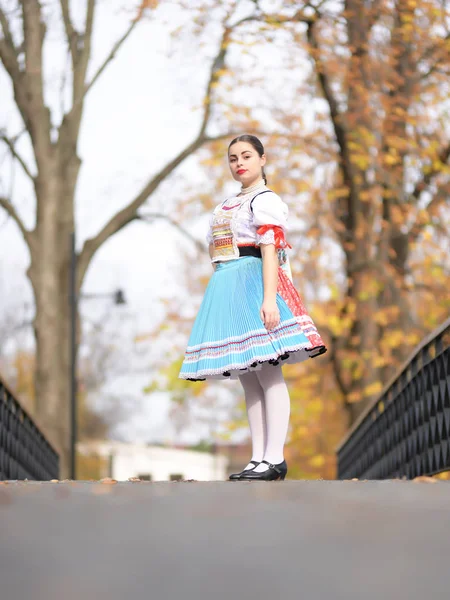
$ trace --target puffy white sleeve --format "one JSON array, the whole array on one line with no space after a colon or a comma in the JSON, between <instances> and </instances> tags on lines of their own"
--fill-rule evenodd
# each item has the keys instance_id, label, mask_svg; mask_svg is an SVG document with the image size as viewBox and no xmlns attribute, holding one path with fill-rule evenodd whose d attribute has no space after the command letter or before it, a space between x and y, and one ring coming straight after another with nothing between
<instances>
[{"instance_id":1,"label":"puffy white sleeve","mask_svg":"<svg viewBox=\"0 0 450 600\"><path fill-rule=\"evenodd\" d=\"M252 203L253 221L256 228L256 244L273 244L278 248L285 248L287 245L285 237L287 229L288 207L286 203L282 201L280 197L273 192L267 192L256 197Z\"/></svg>"}]
</instances>

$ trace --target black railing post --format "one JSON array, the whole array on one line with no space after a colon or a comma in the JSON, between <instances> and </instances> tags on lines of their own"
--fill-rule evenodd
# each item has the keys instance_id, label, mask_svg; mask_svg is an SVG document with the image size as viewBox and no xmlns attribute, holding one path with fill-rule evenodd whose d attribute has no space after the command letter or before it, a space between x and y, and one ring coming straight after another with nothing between
<instances>
[{"instance_id":1,"label":"black railing post","mask_svg":"<svg viewBox=\"0 0 450 600\"><path fill-rule=\"evenodd\" d=\"M35 480L39 481L59 478L59 456L39 429L35 422L23 408L0 376L0 480Z\"/></svg>"},{"instance_id":2,"label":"black railing post","mask_svg":"<svg viewBox=\"0 0 450 600\"><path fill-rule=\"evenodd\" d=\"M77 375L76 371L77 357L77 314L78 310L77 303L76 276L77 262L75 233L72 232L70 241L71 253L70 271L69 292L70 318L70 479L76 480L76 454L77 432Z\"/></svg>"}]
</instances>

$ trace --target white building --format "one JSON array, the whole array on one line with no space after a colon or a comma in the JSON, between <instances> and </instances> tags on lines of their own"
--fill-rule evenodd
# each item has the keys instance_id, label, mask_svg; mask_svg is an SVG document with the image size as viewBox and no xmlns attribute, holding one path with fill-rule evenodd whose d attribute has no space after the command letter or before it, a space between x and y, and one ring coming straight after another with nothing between
<instances>
[{"instance_id":1,"label":"white building","mask_svg":"<svg viewBox=\"0 0 450 600\"><path fill-rule=\"evenodd\" d=\"M191 450L140 444L134 444L112 441L102 441L77 444L77 449L81 454L102 456L109 462L108 476L119 481L125 481L131 478L154 481L194 480L203 481L222 481L228 478L227 472L229 460L226 456Z\"/></svg>"}]
</instances>

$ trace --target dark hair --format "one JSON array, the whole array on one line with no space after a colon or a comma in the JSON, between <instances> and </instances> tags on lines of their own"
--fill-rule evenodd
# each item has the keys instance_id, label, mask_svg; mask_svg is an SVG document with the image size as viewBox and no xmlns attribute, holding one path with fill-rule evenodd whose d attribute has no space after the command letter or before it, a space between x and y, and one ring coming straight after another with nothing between
<instances>
[{"instance_id":1,"label":"dark hair","mask_svg":"<svg viewBox=\"0 0 450 600\"><path fill-rule=\"evenodd\" d=\"M244 134L237 137L231 141L228 147L228 154L232 145L238 142L246 142L250 144L258 153L261 158L265 153L263 145L259 139L255 136L250 134ZM262 169L262 176L264 180L267 186L267 179L263 166Z\"/></svg>"}]
</instances>

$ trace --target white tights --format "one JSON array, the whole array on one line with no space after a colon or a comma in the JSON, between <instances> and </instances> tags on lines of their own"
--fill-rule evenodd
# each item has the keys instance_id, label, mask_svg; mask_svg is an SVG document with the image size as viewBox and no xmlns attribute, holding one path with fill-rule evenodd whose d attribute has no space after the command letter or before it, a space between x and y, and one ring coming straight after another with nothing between
<instances>
[{"instance_id":1,"label":"white tights","mask_svg":"<svg viewBox=\"0 0 450 600\"><path fill-rule=\"evenodd\" d=\"M268 365L263 365L262 370L247 373L239 377L244 390L248 418L252 441L252 460L259 462L263 460L276 464L283 462L283 451L288 429L290 413L290 400L288 390L282 372L281 366ZM263 472L269 468L265 463L255 468L255 472ZM254 469L254 465L249 464L244 468Z\"/></svg>"}]
</instances>

